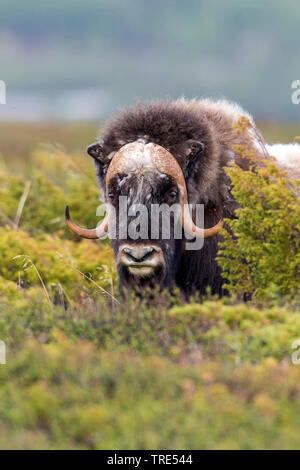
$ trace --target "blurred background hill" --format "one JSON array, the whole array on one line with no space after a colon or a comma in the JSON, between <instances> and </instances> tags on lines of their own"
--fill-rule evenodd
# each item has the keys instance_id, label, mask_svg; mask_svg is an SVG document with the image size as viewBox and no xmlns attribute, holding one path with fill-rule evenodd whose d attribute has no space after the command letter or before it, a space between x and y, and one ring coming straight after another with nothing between
<instances>
[{"instance_id":1,"label":"blurred background hill","mask_svg":"<svg viewBox=\"0 0 300 470\"><path fill-rule=\"evenodd\" d=\"M300 22L300 9L298 0L274 1L260 0L228 1L174 0L84 0L37 1L0 0L0 79L5 81L7 86L7 106L0 105L0 119L5 120L92 120L105 118L127 104L134 104L136 99L144 99L185 96L189 97L202 96L225 97L239 102L261 120L299 121L300 107L291 103L291 82L300 78L299 56Z\"/></svg>"}]
</instances>

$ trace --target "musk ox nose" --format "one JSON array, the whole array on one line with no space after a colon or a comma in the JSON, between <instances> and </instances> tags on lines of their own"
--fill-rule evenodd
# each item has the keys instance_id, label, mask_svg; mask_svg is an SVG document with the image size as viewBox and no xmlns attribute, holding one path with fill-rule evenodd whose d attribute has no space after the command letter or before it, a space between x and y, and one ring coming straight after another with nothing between
<instances>
[{"instance_id":1,"label":"musk ox nose","mask_svg":"<svg viewBox=\"0 0 300 470\"><path fill-rule=\"evenodd\" d=\"M162 250L159 246L153 246L145 244L140 244L128 244L120 246L117 261L117 265L126 269L129 273L135 277L150 277L153 275L162 275L165 271L165 262Z\"/></svg>"},{"instance_id":2,"label":"musk ox nose","mask_svg":"<svg viewBox=\"0 0 300 470\"><path fill-rule=\"evenodd\" d=\"M154 252L155 254L155 250L153 247L149 246L135 246L131 247L123 247L122 251L125 256L123 257L127 257L129 262L142 263L148 261L150 261L153 257Z\"/></svg>"}]
</instances>

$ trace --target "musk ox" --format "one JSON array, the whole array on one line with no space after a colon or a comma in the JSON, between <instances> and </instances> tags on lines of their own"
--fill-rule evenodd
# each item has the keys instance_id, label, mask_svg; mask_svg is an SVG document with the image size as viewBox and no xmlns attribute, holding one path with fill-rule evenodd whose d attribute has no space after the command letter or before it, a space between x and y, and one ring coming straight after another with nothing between
<instances>
[{"instance_id":1,"label":"musk ox","mask_svg":"<svg viewBox=\"0 0 300 470\"><path fill-rule=\"evenodd\" d=\"M233 218L237 205L231 193L231 183L223 168L230 162L234 162L244 169L249 169L249 163L236 149L241 145L254 150L258 157L264 158L265 147L259 145L254 126L250 128L242 135L233 128L241 116L246 116L254 124L251 116L237 105L223 100L214 102L210 99L190 100L180 99L176 101L160 101L138 106L134 109L127 109L111 119L104 128L101 139L87 148L87 153L93 158L99 182L107 203L108 211L102 223L95 229L83 229L72 221L67 207L66 212L67 225L77 234L86 238L99 238L109 231L112 221L110 209L114 209L116 224L116 236L112 240L121 286L153 287L157 285L171 289L175 284L188 296L197 293L204 294L209 286L213 294L223 295L223 277L216 260L220 238L219 231L224 217ZM147 208L160 204L171 206L177 203L183 209L180 218L181 237L162 238L161 226L157 238L151 237L151 216L147 222L146 234L137 239L128 233L125 238L120 236L121 224L118 214L120 210L120 196L126 197L126 210L138 204ZM204 206L204 220L201 228L194 223L194 213L189 211L187 204ZM204 240L203 246L196 250L186 250L188 235ZM291 173L299 157L299 145L290 149ZM171 224L175 225L179 220L171 213Z\"/></svg>"}]
</instances>

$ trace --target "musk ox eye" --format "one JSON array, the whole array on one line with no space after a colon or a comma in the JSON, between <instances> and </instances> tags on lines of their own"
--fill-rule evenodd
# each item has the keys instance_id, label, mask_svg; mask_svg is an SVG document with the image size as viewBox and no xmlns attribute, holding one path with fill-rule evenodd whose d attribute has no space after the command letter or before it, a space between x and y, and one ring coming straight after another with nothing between
<instances>
[{"instance_id":1,"label":"musk ox eye","mask_svg":"<svg viewBox=\"0 0 300 470\"><path fill-rule=\"evenodd\" d=\"M171 190L168 194L169 199L174 202L175 201L177 197L178 191L174 190Z\"/></svg>"}]
</instances>

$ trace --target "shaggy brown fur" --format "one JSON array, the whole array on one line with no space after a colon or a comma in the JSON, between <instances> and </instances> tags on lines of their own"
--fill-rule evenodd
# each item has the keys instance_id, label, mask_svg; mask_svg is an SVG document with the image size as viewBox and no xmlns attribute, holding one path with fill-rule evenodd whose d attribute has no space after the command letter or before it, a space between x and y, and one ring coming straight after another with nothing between
<instances>
[{"instance_id":1,"label":"shaggy brown fur","mask_svg":"<svg viewBox=\"0 0 300 470\"><path fill-rule=\"evenodd\" d=\"M122 146L139 138L146 138L147 141L157 143L171 152L180 164L187 182L188 195L190 203L201 203L218 207L224 207L227 215L233 215L232 198L230 194L230 183L223 169L228 162L234 161L243 168L248 168L248 164L232 146L239 145L246 145L253 148L257 153L262 151L257 145L250 130L246 137L240 135L232 128L241 116L247 116L252 120L250 116L237 105L226 101L196 100L187 101L183 98L176 101L159 101L137 106L136 109L127 109L111 119L104 128L101 137L103 150L99 159L103 165L98 168L100 180L104 191L104 179L107 168L114 153ZM204 150L191 161L185 154L185 142L190 139L200 140L204 145Z\"/></svg>"}]
</instances>

